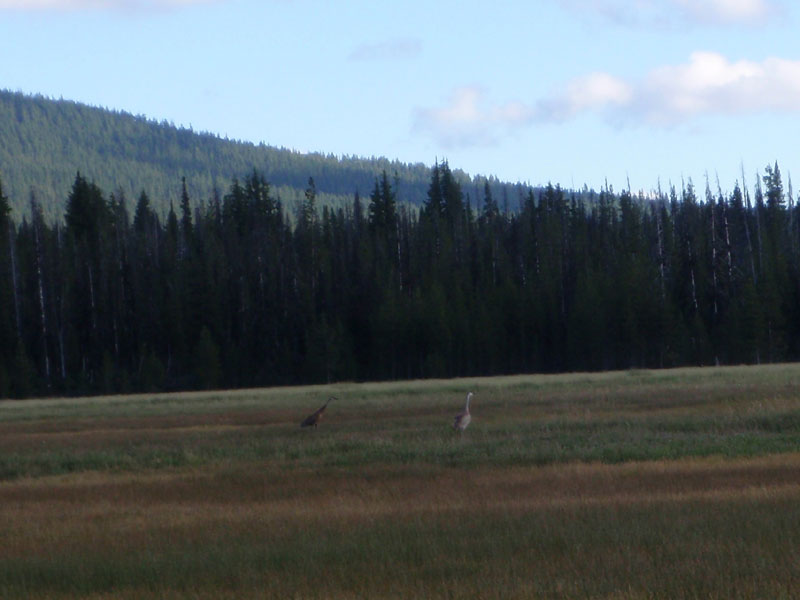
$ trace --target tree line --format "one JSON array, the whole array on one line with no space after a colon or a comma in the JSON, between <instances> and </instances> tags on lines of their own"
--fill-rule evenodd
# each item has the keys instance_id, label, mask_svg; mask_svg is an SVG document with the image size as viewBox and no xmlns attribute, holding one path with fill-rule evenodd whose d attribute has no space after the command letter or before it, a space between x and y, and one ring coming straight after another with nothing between
<instances>
[{"instance_id":1,"label":"tree line","mask_svg":"<svg viewBox=\"0 0 800 600\"><path fill-rule=\"evenodd\" d=\"M648 196L610 189L579 194L551 185L499 203L487 181L479 198L469 198L446 162L433 166L424 204L417 210L398 197L396 181L384 170L364 199L357 193L344 207L319 207L315 181L309 178L301 203L292 212L278 199L264 175L255 171L208 198L192 200L183 180L177 204L161 219L144 191L129 214L123 191L108 195L79 173L68 193L64 221L47 222L34 194L30 200L30 216L14 223L0 183L0 397L225 388L355 380L371 380L771 362L800 358L800 208L785 191L778 165L768 166L750 191L743 182L727 193L707 182L699 195L692 182Z\"/></svg>"}]
</instances>

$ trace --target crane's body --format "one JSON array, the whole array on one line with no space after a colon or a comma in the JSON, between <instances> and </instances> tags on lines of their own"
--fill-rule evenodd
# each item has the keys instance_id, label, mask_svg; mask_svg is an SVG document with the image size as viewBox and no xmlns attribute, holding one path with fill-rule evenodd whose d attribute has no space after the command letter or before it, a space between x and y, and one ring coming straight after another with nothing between
<instances>
[{"instance_id":1,"label":"crane's body","mask_svg":"<svg viewBox=\"0 0 800 600\"><path fill-rule=\"evenodd\" d=\"M469 410L470 402L474 394L472 392L468 392L466 399L465 410L456 415L454 421L453 425L454 429L463 432L470 423L471 421L471 416Z\"/></svg>"},{"instance_id":2,"label":"crane's body","mask_svg":"<svg viewBox=\"0 0 800 600\"><path fill-rule=\"evenodd\" d=\"M308 427L312 426L316 428L320 419L325 411L330 401L336 399L335 397L329 397L325 404L316 411L307 417L301 422L300 427Z\"/></svg>"}]
</instances>

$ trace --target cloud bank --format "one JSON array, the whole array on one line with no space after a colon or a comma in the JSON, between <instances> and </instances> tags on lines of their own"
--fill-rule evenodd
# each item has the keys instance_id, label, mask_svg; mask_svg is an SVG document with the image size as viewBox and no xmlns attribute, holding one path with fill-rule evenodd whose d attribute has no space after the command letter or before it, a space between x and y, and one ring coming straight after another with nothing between
<instances>
[{"instance_id":1,"label":"cloud bank","mask_svg":"<svg viewBox=\"0 0 800 600\"><path fill-rule=\"evenodd\" d=\"M800 61L771 57L760 62L748 60L732 61L715 52L694 52L684 64L659 66L638 80L625 80L608 73L596 72L572 80L556 93L532 103L514 102L492 105L483 89L477 86L457 88L443 107L416 109L414 130L429 135L444 148L493 145L516 130L537 123L562 123L591 113L618 127L642 126L672 128L709 116L736 116L762 113L785 114L800 114Z\"/></svg>"},{"instance_id":2,"label":"cloud bank","mask_svg":"<svg viewBox=\"0 0 800 600\"><path fill-rule=\"evenodd\" d=\"M740 115L756 113L800 113L800 61L770 57L761 62L745 60L732 62L720 54L712 52L694 52L685 64L661 66L653 70L639 81L626 81L605 73L598 73L576 79L569 83L563 91L537 103L535 111L538 119L548 121L564 121L585 112L599 113L612 122L623 124L645 123L660 126L672 126L686 122L696 117L708 115Z\"/></svg>"}]
</instances>

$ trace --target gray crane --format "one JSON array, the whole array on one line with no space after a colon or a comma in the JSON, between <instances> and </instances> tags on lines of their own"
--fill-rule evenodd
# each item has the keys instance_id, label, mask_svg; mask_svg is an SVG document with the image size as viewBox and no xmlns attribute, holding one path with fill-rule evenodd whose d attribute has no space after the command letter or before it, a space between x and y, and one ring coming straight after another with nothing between
<instances>
[{"instance_id":1,"label":"gray crane","mask_svg":"<svg viewBox=\"0 0 800 600\"><path fill-rule=\"evenodd\" d=\"M336 400L337 398L333 397L329 397L325 404L313 413L305 418L301 423L299 427L307 427L312 426L316 428L320 419L322 416L331 400Z\"/></svg>"},{"instance_id":2,"label":"gray crane","mask_svg":"<svg viewBox=\"0 0 800 600\"><path fill-rule=\"evenodd\" d=\"M463 432L471 422L471 417L469 409L470 402L473 396L473 392L468 392L466 399L465 409L455 416L453 425L454 429Z\"/></svg>"}]
</instances>

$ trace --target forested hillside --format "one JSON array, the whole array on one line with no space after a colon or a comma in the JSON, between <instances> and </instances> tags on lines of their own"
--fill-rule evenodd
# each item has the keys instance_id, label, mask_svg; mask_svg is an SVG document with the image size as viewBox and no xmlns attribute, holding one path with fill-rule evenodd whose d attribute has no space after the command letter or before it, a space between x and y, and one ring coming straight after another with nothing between
<instances>
[{"instance_id":1,"label":"forested hillside","mask_svg":"<svg viewBox=\"0 0 800 600\"><path fill-rule=\"evenodd\" d=\"M150 196L154 210L162 217L166 216L170 202L179 202L183 176L192 199L203 200L212 197L215 187L222 193L232 178L245 176L255 168L270 181L273 195L280 198L289 210L302 201L303 191L309 176L315 179L320 205L341 206L348 202L356 191L367 195L375 178L385 170L394 178L405 202L419 206L424 200L431 169L421 164L410 165L385 159L340 158L318 154L304 154L274 147L229 140L132 115L88 106L74 102L0 91L0 171L15 218L27 213L31 192L35 195L47 221L63 218L64 200L77 172L106 191L124 199L129 207L142 190ZM455 175L465 186L469 180L465 174L456 171ZM501 193L501 183L492 180L496 193Z\"/></svg>"},{"instance_id":2,"label":"forested hillside","mask_svg":"<svg viewBox=\"0 0 800 600\"><path fill-rule=\"evenodd\" d=\"M74 177L63 221L48 222L34 199L29 220L10 221L4 195L0 211L0 396L232 387L315 382L766 362L800 359L800 209L784 191L778 166L768 167L752 189L736 184L729 193L707 186L699 195L691 182L653 200L608 190L580 199L556 186L524 194L517 212L503 212L487 184L477 211L445 162L432 169L422 209L410 210L386 172L373 180L368 196L354 195L344 207L319 209L316 182L308 179L298 217L290 220L265 176L255 171L198 205L184 186L177 208L161 220L146 193L139 196L132 215L118 198L81 176Z\"/></svg>"}]
</instances>

